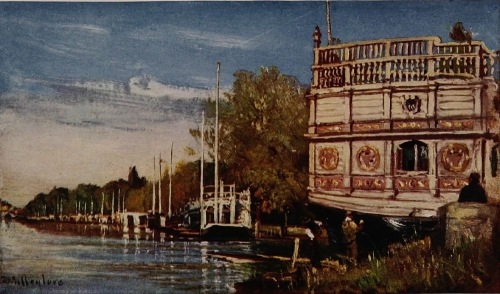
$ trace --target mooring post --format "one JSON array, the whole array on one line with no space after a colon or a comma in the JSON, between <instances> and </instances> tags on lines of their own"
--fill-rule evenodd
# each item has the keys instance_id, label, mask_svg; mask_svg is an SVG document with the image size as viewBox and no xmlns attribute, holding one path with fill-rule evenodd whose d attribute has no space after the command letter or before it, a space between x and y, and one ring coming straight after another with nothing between
<instances>
[{"instance_id":1,"label":"mooring post","mask_svg":"<svg viewBox=\"0 0 500 294\"><path fill-rule=\"evenodd\" d=\"M292 261L291 268L293 269L295 266L296 261L298 256L299 248L299 242L300 242L299 238L295 238L294 241L294 249L292 257Z\"/></svg>"}]
</instances>

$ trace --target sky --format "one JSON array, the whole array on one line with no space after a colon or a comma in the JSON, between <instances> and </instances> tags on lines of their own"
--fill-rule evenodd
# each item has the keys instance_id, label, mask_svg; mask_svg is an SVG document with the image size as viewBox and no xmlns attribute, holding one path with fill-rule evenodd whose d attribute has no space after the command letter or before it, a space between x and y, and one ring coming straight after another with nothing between
<instances>
[{"instance_id":1,"label":"sky","mask_svg":"<svg viewBox=\"0 0 500 294\"><path fill-rule=\"evenodd\" d=\"M103 185L109 181L127 177L130 166L136 166L140 176L153 179L153 157L162 153L167 162L173 142L173 162L198 159L185 153L185 146L199 150L199 145L189 134L189 128L196 128L201 120L201 102L215 92L217 62L221 62L221 87L230 90L234 72L241 69L256 71L262 66L276 65L284 74L295 76L304 84L310 83L314 26L319 25L326 40L325 1L264 2L183 2L134 2L86 3L64 2L0 2L0 163L0 198L22 207L37 194L50 191L54 186L73 189L80 183ZM481 40L492 50L500 50L500 4L499 0L451 1L331 1L332 33L343 42L383 38L436 35L449 42L448 32L456 21L462 21L465 27L473 32L474 39Z\"/></svg>"}]
</instances>

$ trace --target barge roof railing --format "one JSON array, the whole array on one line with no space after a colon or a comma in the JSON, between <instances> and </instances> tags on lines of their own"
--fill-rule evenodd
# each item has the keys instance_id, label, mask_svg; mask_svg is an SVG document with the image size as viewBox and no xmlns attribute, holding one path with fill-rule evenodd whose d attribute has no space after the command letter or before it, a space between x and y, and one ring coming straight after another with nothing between
<instances>
[{"instance_id":1,"label":"barge roof railing","mask_svg":"<svg viewBox=\"0 0 500 294\"><path fill-rule=\"evenodd\" d=\"M426 81L444 78L479 79L486 77L493 77L495 53L488 49L482 41L473 41L464 43L450 42L442 43L440 38L435 36L371 40L338 44L321 47L321 35L318 30L319 36L315 31L314 46L314 62L312 67L313 75L312 88L330 88L357 85L393 82L403 82Z\"/></svg>"}]
</instances>

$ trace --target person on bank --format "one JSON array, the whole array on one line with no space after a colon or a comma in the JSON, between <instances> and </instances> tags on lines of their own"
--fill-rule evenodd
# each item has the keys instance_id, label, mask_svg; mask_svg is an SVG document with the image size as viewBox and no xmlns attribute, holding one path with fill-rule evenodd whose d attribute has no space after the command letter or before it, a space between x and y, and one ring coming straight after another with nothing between
<instances>
[{"instance_id":1,"label":"person on bank","mask_svg":"<svg viewBox=\"0 0 500 294\"><path fill-rule=\"evenodd\" d=\"M476 172L472 172L469 177L469 184L462 188L459 195L458 202L472 202L487 203L487 198L486 193L484 189L480 183L480 175Z\"/></svg>"},{"instance_id":2,"label":"person on bank","mask_svg":"<svg viewBox=\"0 0 500 294\"><path fill-rule=\"evenodd\" d=\"M359 223L359 227L356 223L353 218L352 212L346 211L346 217L342 224L342 228L344 237L344 241L346 248L347 252L347 256L351 259L355 266L357 264L358 254L358 250L357 237L358 233L363 229L364 223L362 219Z\"/></svg>"},{"instance_id":3,"label":"person on bank","mask_svg":"<svg viewBox=\"0 0 500 294\"><path fill-rule=\"evenodd\" d=\"M322 268L321 259L319 239L321 235L322 231L321 229L322 223L318 221L309 220L306 224L306 235L310 238L311 242L310 251L310 259L311 263L314 268Z\"/></svg>"}]
</instances>

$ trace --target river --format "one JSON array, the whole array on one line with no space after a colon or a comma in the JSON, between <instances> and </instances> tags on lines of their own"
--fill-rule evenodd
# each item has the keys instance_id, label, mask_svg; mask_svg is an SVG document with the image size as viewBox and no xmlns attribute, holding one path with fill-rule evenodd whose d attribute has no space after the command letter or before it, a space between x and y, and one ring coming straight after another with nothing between
<instances>
[{"instance_id":1,"label":"river","mask_svg":"<svg viewBox=\"0 0 500 294\"><path fill-rule=\"evenodd\" d=\"M220 256L252 256L255 250L250 242L227 242L221 243L213 242L154 240L147 240L132 236L119 237L72 235L57 234L36 229L14 221L8 225L1 221L0 232L0 293L230 293L235 291L234 287L235 283L246 280L254 275L261 264L249 262L235 262Z\"/></svg>"}]
</instances>

